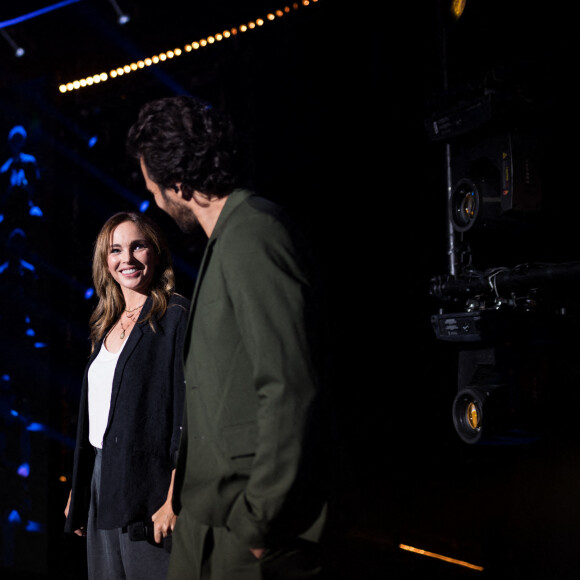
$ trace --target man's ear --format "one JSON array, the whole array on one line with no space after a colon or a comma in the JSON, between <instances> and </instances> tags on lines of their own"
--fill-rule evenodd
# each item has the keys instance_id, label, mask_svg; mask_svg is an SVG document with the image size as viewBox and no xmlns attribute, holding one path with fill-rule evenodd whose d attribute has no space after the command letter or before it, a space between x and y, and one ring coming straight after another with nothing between
<instances>
[{"instance_id":1,"label":"man's ear","mask_svg":"<svg viewBox=\"0 0 580 580\"><path fill-rule=\"evenodd\" d=\"M192 195L183 190L181 181L178 183L174 184L170 187L174 192L175 194L180 195L183 199L187 201L191 199Z\"/></svg>"}]
</instances>

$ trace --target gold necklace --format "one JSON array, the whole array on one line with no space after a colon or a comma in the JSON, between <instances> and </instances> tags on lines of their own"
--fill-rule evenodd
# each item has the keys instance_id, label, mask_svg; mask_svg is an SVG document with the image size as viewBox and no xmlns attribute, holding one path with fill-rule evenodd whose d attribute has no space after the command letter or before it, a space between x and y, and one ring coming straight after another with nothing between
<instances>
[{"instance_id":1,"label":"gold necklace","mask_svg":"<svg viewBox=\"0 0 580 580\"><path fill-rule=\"evenodd\" d=\"M122 329L122 331L120 335L120 339L123 340L124 340L126 333L126 329L123 325L122 320L122 316L119 322Z\"/></svg>"},{"instance_id":2,"label":"gold necklace","mask_svg":"<svg viewBox=\"0 0 580 580\"><path fill-rule=\"evenodd\" d=\"M135 311L141 308L145 304L141 304L141 305L133 309L129 310L125 309L124 313L130 321L134 322L133 319L136 313ZM125 327L123 325L122 318L122 314L119 320L119 323L122 329L122 331L120 335L120 339L123 341L126 335L126 331L129 326ZM133 314L128 314L131 313Z\"/></svg>"}]
</instances>

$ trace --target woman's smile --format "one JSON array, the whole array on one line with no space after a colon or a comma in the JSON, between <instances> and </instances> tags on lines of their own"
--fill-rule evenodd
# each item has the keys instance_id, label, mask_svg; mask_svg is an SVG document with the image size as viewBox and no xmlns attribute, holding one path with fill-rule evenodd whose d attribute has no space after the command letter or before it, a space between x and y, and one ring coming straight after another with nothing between
<instances>
[{"instance_id":1,"label":"woman's smile","mask_svg":"<svg viewBox=\"0 0 580 580\"><path fill-rule=\"evenodd\" d=\"M143 295L148 293L154 274L157 263L156 256L138 226L130 221L119 224L112 233L110 248L107 260L109 271L114 279L120 286L125 296L125 300L130 302L129 293L136 292Z\"/></svg>"}]
</instances>

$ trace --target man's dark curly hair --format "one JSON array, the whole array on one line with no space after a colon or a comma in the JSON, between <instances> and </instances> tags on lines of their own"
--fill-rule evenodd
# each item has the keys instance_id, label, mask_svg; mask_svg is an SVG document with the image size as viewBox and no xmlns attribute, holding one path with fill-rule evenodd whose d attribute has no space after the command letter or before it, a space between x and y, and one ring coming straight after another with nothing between
<instances>
[{"instance_id":1,"label":"man's dark curly hair","mask_svg":"<svg viewBox=\"0 0 580 580\"><path fill-rule=\"evenodd\" d=\"M127 145L129 154L137 159L143 159L151 179L162 188L169 188L181 182L183 194L190 195L196 190L209 196L222 197L228 195L239 183L239 165L237 142L233 125L228 117L206 103L193 97L179 96L165 98L148 103L141 109L137 121L128 132Z\"/></svg>"}]
</instances>

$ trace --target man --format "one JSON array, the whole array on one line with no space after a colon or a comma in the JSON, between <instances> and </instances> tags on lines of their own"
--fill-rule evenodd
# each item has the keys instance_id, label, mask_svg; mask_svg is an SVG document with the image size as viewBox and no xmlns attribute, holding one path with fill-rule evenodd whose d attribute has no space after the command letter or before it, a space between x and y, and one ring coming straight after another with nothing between
<instances>
[{"instance_id":1,"label":"man","mask_svg":"<svg viewBox=\"0 0 580 580\"><path fill-rule=\"evenodd\" d=\"M147 104L127 137L130 153L140 161L144 179L158 206L172 217L183 231L190 232L199 225L209 237L193 298L185 350L186 410L174 494L174 508L178 518L174 533L169 578L174 580L201 579L318 578L321 571L316 541L324 518L325 487L323 441L325 437L319 380L318 314L315 277L306 243L279 207L240 187L239 162L232 125L227 118L208 105L190 97L174 97Z\"/></svg>"}]
</instances>

